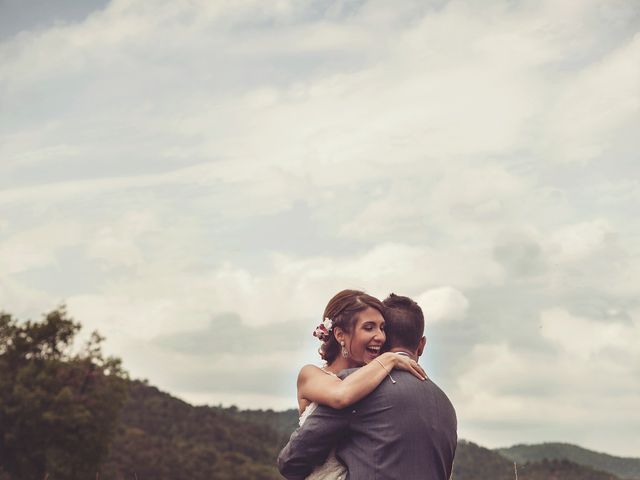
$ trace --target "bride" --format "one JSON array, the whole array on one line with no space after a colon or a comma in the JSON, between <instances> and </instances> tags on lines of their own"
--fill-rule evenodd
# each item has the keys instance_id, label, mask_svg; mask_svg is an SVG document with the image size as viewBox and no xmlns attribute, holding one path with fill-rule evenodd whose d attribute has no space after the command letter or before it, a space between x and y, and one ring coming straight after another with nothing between
<instances>
[{"instance_id":1,"label":"bride","mask_svg":"<svg viewBox=\"0 0 640 480\"><path fill-rule=\"evenodd\" d=\"M389 352L382 353L386 337L384 330L384 306L379 300L363 292L355 290L343 290L335 295L326 306L322 322L313 333L322 343L319 352L325 364L322 368L312 365L305 365L300 371L297 382L297 396L300 414L300 426L320 403L337 409L344 408L362 399L375 389L387 377L395 383L390 373L395 368L403 369L424 380L427 376L418 363L408 357ZM318 467L308 476L306 480L340 480L346 478L346 468L335 456L332 452L324 464ZM344 369L363 366L343 380L336 375Z\"/></svg>"}]
</instances>

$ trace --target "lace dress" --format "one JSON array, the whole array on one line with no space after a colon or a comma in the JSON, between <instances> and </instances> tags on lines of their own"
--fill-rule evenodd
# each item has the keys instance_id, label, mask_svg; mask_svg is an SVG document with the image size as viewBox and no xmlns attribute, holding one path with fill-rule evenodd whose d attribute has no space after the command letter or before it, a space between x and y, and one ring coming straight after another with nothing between
<instances>
[{"instance_id":1,"label":"lace dress","mask_svg":"<svg viewBox=\"0 0 640 480\"><path fill-rule=\"evenodd\" d=\"M346 479L347 473L346 467L338 461L335 455L335 449L332 449L324 464L316 467L306 479L307 480L342 480ZM301 427L305 421L317 407L316 402L309 404L300 417L299 424Z\"/></svg>"}]
</instances>

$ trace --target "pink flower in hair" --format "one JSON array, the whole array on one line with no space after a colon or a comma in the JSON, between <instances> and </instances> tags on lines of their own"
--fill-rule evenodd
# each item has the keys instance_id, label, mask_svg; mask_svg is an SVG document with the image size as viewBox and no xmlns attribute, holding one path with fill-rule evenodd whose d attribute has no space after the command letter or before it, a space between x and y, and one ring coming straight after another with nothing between
<instances>
[{"instance_id":1,"label":"pink flower in hair","mask_svg":"<svg viewBox=\"0 0 640 480\"><path fill-rule=\"evenodd\" d=\"M333 322L330 318L326 317L321 324L317 326L313 333L313 335L323 342L329 340L330 336L330 332L332 331L333 327Z\"/></svg>"}]
</instances>

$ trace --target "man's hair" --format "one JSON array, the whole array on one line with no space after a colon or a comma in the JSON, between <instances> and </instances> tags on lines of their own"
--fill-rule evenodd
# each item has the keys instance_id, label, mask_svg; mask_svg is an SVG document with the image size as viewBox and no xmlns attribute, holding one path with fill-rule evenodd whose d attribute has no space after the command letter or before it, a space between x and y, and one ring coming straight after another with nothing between
<instances>
[{"instance_id":1,"label":"man's hair","mask_svg":"<svg viewBox=\"0 0 640 480\"><path fill-rule=\"evenodd\" d=\"M408 297L398 295L391 293L383 302L385 309L384 315L386 323L387 348L392 348L403 347L413 351L417 349L424 332L424 316L422 310L418 304Z\"/></svg>"}]
</instances>

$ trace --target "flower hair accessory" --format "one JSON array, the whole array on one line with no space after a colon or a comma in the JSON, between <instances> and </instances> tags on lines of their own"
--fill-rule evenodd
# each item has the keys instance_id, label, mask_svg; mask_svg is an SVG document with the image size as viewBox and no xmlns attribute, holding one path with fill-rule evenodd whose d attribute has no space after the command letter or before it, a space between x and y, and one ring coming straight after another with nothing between
<instances>
[{"instance_id":1,"label":"flower hair accessory","mask_svg":"<svg viewBox=\"0 0 640 480\"><path fill-rule=\"evenodd\" d=\"M323 342L326 341L330 338L330 333L333 328L333 322L329 317L325 317L324 321L315 328L313 335Z\"/></svg>"}]
</instances>

